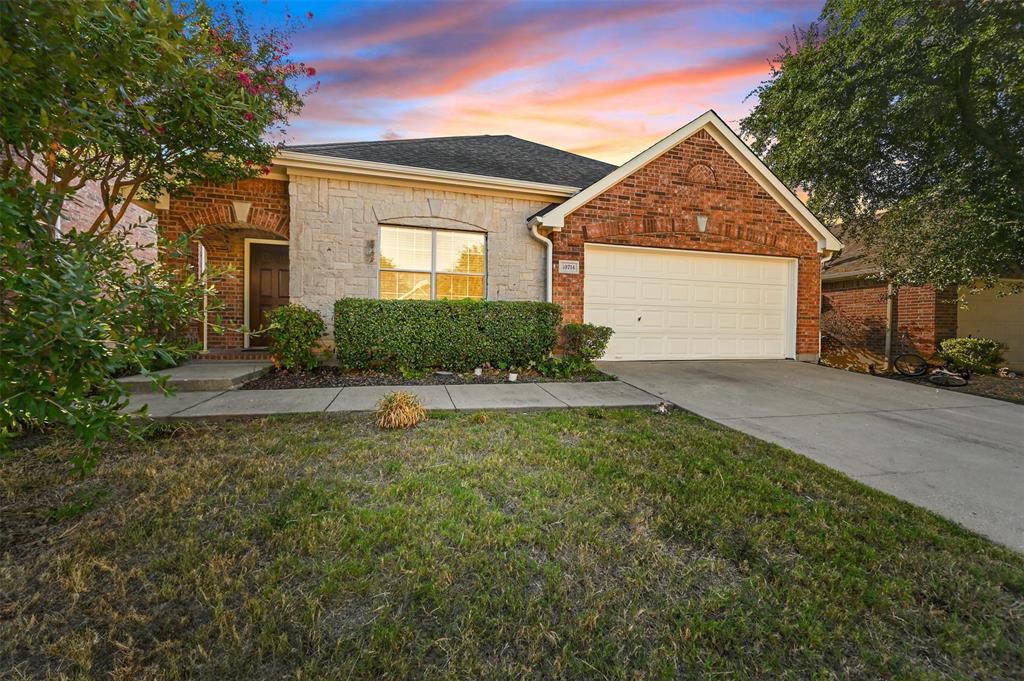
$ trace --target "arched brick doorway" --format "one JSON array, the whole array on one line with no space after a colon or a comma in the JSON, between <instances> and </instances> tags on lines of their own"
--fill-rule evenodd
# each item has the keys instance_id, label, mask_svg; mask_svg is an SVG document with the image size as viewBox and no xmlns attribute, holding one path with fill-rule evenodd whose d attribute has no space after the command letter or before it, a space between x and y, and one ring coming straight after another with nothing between
<instances>
[{"instance_id":1,"label":"arched brick doorway","mask_svg":"<svg viewBox=\"0 0 1024 681\"><path fill-rule=\"evenodd\" d=\"M199 243L204 248L207 268L227 273L213 280L220 307L211 306L208 324L197 324L192 331L197 340L204 341L210 352L241 350L251 344L258 346L263 339L250 337L246 329L255 326L270 308L287 301L289 221L288 181L273 179L251 179L223 185L200 185L192 187L187 194L171 197L166 208L158 210L159 230L164 239L173 240L184 234L199 233L198 243L192 244L189 265L199 268ZM264 296L261 277L267 280L269 295ZM257 290L252 302L247 294L250 288ZM173 266L181 264L168 257L167 261ZM253 244L258 244L253 263ZM261 275L269 266L272 271ZM269 286L271 278L277 285Z\"/></svg>"}]
</instances>

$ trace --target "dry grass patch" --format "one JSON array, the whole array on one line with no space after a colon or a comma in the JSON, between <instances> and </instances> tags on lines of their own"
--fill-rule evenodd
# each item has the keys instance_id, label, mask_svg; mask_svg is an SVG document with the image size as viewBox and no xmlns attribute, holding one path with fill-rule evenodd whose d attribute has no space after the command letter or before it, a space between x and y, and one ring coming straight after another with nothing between
<instances>
[{"instance_id":1,"label":"dry grass patch","mask_svg":"<svg viewBox=\"0 0 1024 681\"><path fill-rule=\"evenodd\" d=\"M380 429L400 429L411 428L427 418L427 412L416 395L403 391L396 391L385 395L378 403L376 413L376 423Z\"/></svg>"}]
</instances>

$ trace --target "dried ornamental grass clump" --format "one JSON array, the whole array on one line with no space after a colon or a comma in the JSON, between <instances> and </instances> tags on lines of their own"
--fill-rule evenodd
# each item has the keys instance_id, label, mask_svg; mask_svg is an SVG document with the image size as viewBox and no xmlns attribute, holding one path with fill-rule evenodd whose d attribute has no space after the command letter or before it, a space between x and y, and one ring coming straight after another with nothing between
<instances>
[{"instance_id":1,"label":"dried ornamental grass clump","mask_svg":"<svg viewBox=\"0 0 1024 681\"><path fill-rule=\"evenodd\" d=\"M411 428L427 418L427 412L415 395L401 391L386 394L378 403L376 415L376 425L383 429Z\"/></svg>"}]
</instances>

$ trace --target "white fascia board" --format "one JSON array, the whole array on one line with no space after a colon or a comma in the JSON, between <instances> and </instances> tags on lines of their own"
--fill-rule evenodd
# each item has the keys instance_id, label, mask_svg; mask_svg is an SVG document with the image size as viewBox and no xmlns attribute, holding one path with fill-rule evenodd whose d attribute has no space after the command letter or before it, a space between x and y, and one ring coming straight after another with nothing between
<instances>
[{"instance_id":1,"label":"white fascia board","mask_svg":"<svg viewBox=\"0 0 1024 681\"><path fill-rule=\"evenodd\" d=\"M361 176L394 179L499 191L504 191L542 196L571 196L580 191L578 187L559 185L480 175L358 160L335 158L283 150L274 158L274 163L289 169L342 173Z\"/></svg>"},{"instance_id":2,"label":"white fascia board","mask_svg":"<svg viewBox=\"0 0 1024 681\"><path fill-rule=\"evenodd\" d=\"M709 110L653 145L598 181L573 196L538 219L547 229L558 230L564 227L564 217L577 209L670 150L700 130L707 129L712 136L769 194L775 198L818 243L819 251L839 251L843 245L767 167L713 110Z\"/></svg>"}]
</instances>

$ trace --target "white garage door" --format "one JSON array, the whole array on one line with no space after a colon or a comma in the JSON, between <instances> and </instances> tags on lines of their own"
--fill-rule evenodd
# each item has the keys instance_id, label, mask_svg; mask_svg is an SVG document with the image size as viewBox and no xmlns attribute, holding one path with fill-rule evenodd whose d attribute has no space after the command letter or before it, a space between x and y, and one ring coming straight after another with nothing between
<instances>
[{"instance_id":1,"label":"white garage door","mask_svg":"<svg viewBox=\"0 0 1024 681\"><path fill-rule=\"evenodd\" d=\"M587 244L585 248L584 321L611 327L615 330L604 359L612 360L730 359L793 358L795 350L796 259Z\"/></svg>"}]
</instances>

